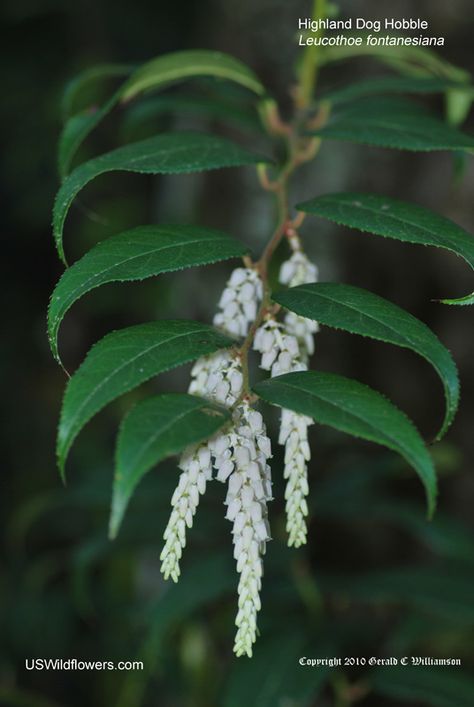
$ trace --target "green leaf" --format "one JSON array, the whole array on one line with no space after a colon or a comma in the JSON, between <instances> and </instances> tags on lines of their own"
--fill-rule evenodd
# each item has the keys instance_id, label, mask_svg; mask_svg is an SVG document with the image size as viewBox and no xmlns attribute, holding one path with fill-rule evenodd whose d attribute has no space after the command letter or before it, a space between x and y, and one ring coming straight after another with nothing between
<instances>
[{"instance_id":1,"label":"green leaf","mask_svg":"<svg viewBox=\"0 0 474 707\"><path fill-rule=\"evenodd\" d=\"M465 87L461 87L452 87L446 91L446 111L448 122L453 125L459 125L464 122L470 112L472 103L474 99L474 90L471 86Z\"/></svg>"},{"instance_id":2,"label":"green leaf","mask_svg":"<svg viewBox=\"0 0 474 707\"><path fill-rule=\"evenodd\" d=\"M59 142L59 170L63 177L68 171L72 160L79 146L91 132L121 100L128 101L147 91L165 88L188 79L198 77L212 77L233 81L260 96L265 94L265 89L252 71L238 60L224 53L201 50L192 50L167 54L154 59L138 68L104 105L98 109L85 111L71 118L65 126Z\"/></svg>"},{"instance_id":3,"label":"green leaf","mask_svg":"<svg viewBox=\"0 0 474 707\"><path fill-rule=\"evenodd\" d=\"M338 224L390 238L406 242L433 246L446 249L463 258L474 269L474 237L452 221L420 206L377 195L358 193L340 193L324 195L310 201L297 205L296 209L328 219ZM461 298L440 300L446 304L474 304L474 293Z\"/></svg>"},{"instance_id":4,"label":"green leaf","mask_svg":"<svg viewBox=\"0 0 474 707\"><path fill-rule=\"evenodd\" d=\"M92 347L84 361L68 382L63 402L57 442L58 461L62 474L68 452L75 438L87 422L111 401L156 375L219 349L232 345L233 341L209 326L195 322L182 320L172 320L137 325L110 333Z\"/></svg>"},{"instance_id":5,"label":"green leaf","mask_svg":"<svg viewBox=\"0 0 474 707\"><path fill-rule=\"evenodd\" d=\"M459 668L433 667L409 666L385 667L379 668L371 674L371 682L374 692L390 699L406 701L411 704L429 705L433 707L471 707L474 693L474 680L467 673L459 672Z\"/></svg>"},{"instance_id":6,"label":"green leaf","mask_svg":"<svg viewBox=\"0 0 474 707\"><path fill-rule=\"evenodd\" d=\"M273 300L301 316L318 321L322 324L410 349L426 359L436 370L443 384L446 400L446 412L442 427L436 438L442 437L453 420L459 401L459 383L455 364L449 352L427 326L407 312L390 302L365 290L344 284L330 283L312 283L292 288L273 294Z\"/></svg>"},{"instance_id":7,"label":"green leaf","mask_svg":"<svg viewBox=\"0 0 474 707\"><path fill-rule=\"evenodd\" d=\"M360 383L331 373L307 371L287 374L263 381L254 386L255 392L266 401L311 417L318 423L330 426L347 433L385 446L397 452L414 468L425 487L429 517L434 513L436 498L436 475L431 459L419 434L409 419L390 402L379 393Z\"/></svg>"},{"instance_id":8,"label":"green leaf","mask_svg":"<svg viewBox=\"0 0 474 707\"><path fill-rule=\"evenodd\" d=\"M467 86L442 78L425 78L398 76L385 76L380 78L367 79L325 92L320 95L320 100L329 101L333 104L345 103L352 100L375 95L412 93L425 94L443 92L449 89L458 89L465 92Z\"/></svg>"},{"instance_id":9,"label":"green leaf","mask_svg":"<svg viewBox=\"0 0 474 707\"><path fill-rule=\"evenodd\" d=\"M123 125L123 135L128 136L134 129L141 128L143 124L151 124L156 132L156 117L167 114L204 116L209 119L222 120L225 124L234 125L243 130L256 133L262 133L263 128L257 112L253 107L242 106L235 101L225 101L220 98L187 96L174 95L161 95L131 105L124 118Z\"/></svg>"},{"instance_id":10,"label":"green leaf","mask_svg":"<svg viewBox=\"0 0 474 707\"><path fill-rule=\"evenodd\" d=\"M101 174L112 171L127 171L151 174L170 174L189 173L220 168L254 164L267 160L223 138L195 133L165 133L148 139L121 147L93 159L77 167L64 181L56 197L53 213L53 227L55 240L60 257L65 262L62 238L64 223L69 209L76 195L89 182Z\"/></svg>"},{"instance_id":11,"label":"green leaf","mask_svg":"<svg viewBox=\"0 0 474 707\"><path fill-rule=\"evenodd\" d=\"M124 419L121 426L117 443L116 463L110 524L110 538L116 536L131 496L142 477L152 468L166 457L177 454L188 446L206 440L231 419L230 414L226 409L194 396L185 394L163 394L148 399L136 405Z\"/></svg>"},{"instance_id":12,"label":"green leaf","mask_svg":"<svg viewBox=\"0 0 474 707\"><path fill-rule=\"evenodd\" d=\"M59 139L58 148L58 170L62 180L70 170L72 160L79 147L88 135L114 107L120 96L120 90L100 107L87 108L68 119L63 128Z\"/></svg>"},{"instance_id":13,"label":"green leaf","mask_svg":"<svg viewBox=\"0 0 474 707\"><path fill-rule=\"evenodd\" d=\"M366 41L369 32L348 32L345 36L360 37L364 40L361 45L324 47L320 57L322 65L331 62L362 56L372 56L389 65L404 74L426 76L437 76L457 82L469 82L471 77L468 71L450 63L434 51L425 47L403 46L368 45ZM312 33L307 32L307 37Z\"/></svg>"},{"instance_id":14,"label":"green leaf","mask_svg":"<svg viewBox=\"0 0 474 707\"><path fill-rule=\"evenodd\" d=\"M399 99L395 100L387 99L363 99L343 106L332 115L325 126L310 132L310 134L326 139L336 139L375 146L415 151L452 150L470 151L474 150L474 138L461 132L430 114L420 106L411 101Z\"/></svg>"},{"instance_id":15,"label":"green leaf","mask_svg":"<svg viewBox=\"0 0 474 707\"><path fill-rule=\"evenodd\" d=\"M287 705L306 707L313 705L327 678L330 668L323 666L317 668L299 665L299 659L304 656L325 657L331 653L327 646L309 645L305 639L307 634L303 629L287 628L284 634L284 650L281 644L281 633L260 639L256 645L252 659L236 661L232 671L223 702L223 707L241 707L245 705L254 705L260 707L271 707Z\"/></svg>"},{"instance_id":16,"label":"green leaf","mask_svg":"<svg viewBox=\"0 0 474 707\"><path fill-rule=\"evenodd\" d=\"M219 52L200 50L187 50L157 57L136 70L124 86L122 92L122 100L126 101L133 98L139 93L153 89L160 88L194 77L208 76L233 81L245 87L260 96L265 94L265 89L253 71L232 56Z\"/></svg>"},{"instance_id":17,"label":"green leaf","mask_svg":"<svg viewBox=\"0 0 474 707\"><path fill-rule=\"evenodd\" d=\"M91 67L83 71L68 82L62 96L61 107L62 113L65 119L77 112L76 103L81 93L90 86L102 81L115 78L128 77L135 68L135 65L115 64L104 64Z\"/></svg>"},{"instance_id":18,"label":"green leaf","mask_svg":"<svg viewBox=\"0 0 474 707\"><path fill-rule=\"evenodd\" d=\"M98 244L83 257L64 272L52 295L48 312L48 332L51 349L56 359L60 362L57 343L58 329L65 314L74 303L87 292L103 284L112 282L140 280L163 273L216 262L245 255L248 249L224 233L216 230L189 225L154 225L137 227L114 236Z\"/></svg>"}]
</instances>

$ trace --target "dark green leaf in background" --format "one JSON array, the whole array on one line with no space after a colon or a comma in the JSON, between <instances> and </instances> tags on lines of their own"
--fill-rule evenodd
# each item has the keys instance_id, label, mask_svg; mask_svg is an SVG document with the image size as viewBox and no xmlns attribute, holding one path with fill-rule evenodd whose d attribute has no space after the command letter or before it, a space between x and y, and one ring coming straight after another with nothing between
<instances>
[{"instance_id":1,"label":"dark green leaf in background","mask_svg":"<svg viewBox=\"0 0 474 707\"><path fill-rule=\"evenodd\" d=\"M58 147L58 170L61 178L65 178L70 169L73 158L82 143L89 134L115 106L120 96L120 91L118 91L107 101L100 107L95 106L85 109L70 117L64 125L59 138Z\"/></svg>"},{"instance_id":2,"label":"dark green leaf in background","mask_svg":"<svg viewBox=\"0 0 474 707\"><path fill-rule=\"evenodd\" d=\"M442 427L436 439L441 438L453 420L459 402L459 383L455 364L449 352L427 326L407 312L390 302L365 290L344 284L321 283L306 284L276 293L272 298L278 303L301 316L312 319L329 326L408 348L422 356L434 367L441 379L445 391L446 403L446 412Z\"/></svg>"},{"instance_id":3,"label":"dark green leaf in background","mask_svg":"<svg viewBox=\"0 0 474 707\"><path fill-rule=\"evenodd\" d=\"M128 64L100 64L84 70L68 82L62 95L61 106L62 113L65 120L75 114L80 110L85 109L83 104L79 109L76 105L83 91L101 82L116 78L121 78L129 76L136 67Z\"/></svg>"},{"instance_id":4,"label":"dark green leaf in background","mask_svg":"<svg viewBox=\"0 0 474 707\"><path fill-rule=\"evenodd\" d=\"M375 692L391 699L406 701L411 704L421 704L433 707L472 707L474 691L474 680L464 672L460 672L459 668L410 666L403 666L379 668L371 674L371 684Z\"/></svg>"},{"instance_id":5,"label":"dark green leaf in background","mask_svg":"<svg viewBox=\"0 0 474 707\"><path fill-rule=\"evenodd\" d=\"M232 81L248 89L261 97L266 91L253 71L232 56L223 53L204 50L186 50L160 56L146 63L134 71L128 80L100 107L93 107L71 117L65 125L59 141L59 169L61 176L65 176L69 170L71 162L80 145L90 133L120 101L128 101L147 91L162 89L191 78L200 77L211 77ZM86 73L78 77L79 86L85 81L98 78L91 69L92 77ZM73 84L69 94L66 98L66 106L70 107L73 95L77 89ZM104 67L100 76L109 75L111 71L117 72L116 67Z\"/></svg>"},{"instance_id":6,"label":"dark green leaf in background","mask_svg":"<svg viewBox=\"0 0 474 707\"><path fill-rule=\"evenodd\" d=\"M232 345L233 341L207 325L185 320L171 320L138 325L110 333L91 348L84 361L68 382L63 402L57 442L58 463L63 474L68 452L75 438L87 421L114 399L136 387L153 376L214 351Z\"/></svg>"},{"instance_id":7,"label":"dark green leaf in background","mask_svg":"<svg viewBox=\"0 0 474 707\"><path fill-rule=\"evenodd\" d=\"M179 453L188 446L209 438L230 419L230 413L226 409L194 396L176 393L159 395L145 400L135 406L123 420L117 441L116 462L110 523L110 538L116 536L130 498L139 481L155 465L167 457Z\"/></svg>"},{"instance_id":8,"label":"dark green leaf in background","mask_svg":"<svg viewBox=\"0 0 474 707\"><path fill-rule=\"evenodd\" d=\"M268 636L266 640L262 637L255 647L252 659L237 662L232 672L223 702L223 707L241 707L245 705L263 707L284 707L284 705L294 705L300 707L310 707L324 685L330 669L325 667L300 666L299 658L306 656L317 657L327 657L329 651L327 646L308 646L307 633L301 629L286 629L283 644L277 636Z\"/></svg>"},{"instance_id":9,"label":"dark green leaf in background","mask_svg":"<svg viewBox=\"0 0 474 707\"><path fill-rule=\"evenodd\" d=\"M423 207L378 195L359 193L338 193L324 195L300 204L296 208L302 211L331 220L337 224L406 242L433 246L446 249L463 258L474 270L474 236L450 220ZM444 304L474 304L474 293L458 299L441 299Z\"/></svg>"},{"instance_id":10,"label":"dark green leaf in background","mask_svg":"<svg viewBox=\"0 0 474 707\"><path fill-rule=\"evenodd\" d=\"M325 590L355 602L370 605L400 605L413 607L419 611L432 617L441 617L449 621L474 626L474 604L472 600L472 586L474 575L472 568L456 563L446 563L443 570L440 564L430 567L405 567L369 572L359 575L333 576L329 575L321 576L321 582Z\"/></svg>"},{"instance_id":11,"label":"dark green leaf in background","mask_svg":"<svg viewBox=\"0 0 474 707\"><path fill-rule=\"evenodd\" d=\"M87 292L103 284L118 281L141 280L160 273L174 271L189 267L213 263L231 258L245 255L248 251L244 246L224 233L216 230L190 225L152 225L137 227L116 235L100 243L93 248L82 258L65 271L53 292L48 312L48 330L51 349L55 358L59 361L57 342L58 329L65 314L75 301Z\"/></svg>"},{"instance_id":12,"label":"dark green leaf in background","mask_svg":"<svg viewBox=\"0 0 474 707\"><path fill-rule=\"evenodd\" d=\"M151 174L172 174L189 173L225 167L244 166L266 161L265 159L223 138L189 132L191 133L164 133L148 139L121 147L93 159L79 166L66 178L57 194L53 212L53 227L56 244L61 259L65 261L62 239L64 223L69 209L76 195L89 182L101 174L112 171L127 171Z\"/></svg>"},{"instance_id":13,"label":"dark green leaf in background","mask_svg":"<svg viewBox=\"0 0 474 707\"><path fill-rule=\"evenodd\" d=\"M412 93L421 94L439 93L451 89L457 89L463 93L472 91L471 87L442 78L435 77L431 78L403 76L383 76L383 77L364 80L325 92L320 95L320 100L327 100L334 104L343 103L364 97L376 95Z\"/></svg>"},{"instance_id":14,"label":"dark green leaf in background","mask_svg":"<svg viewBox=\"0 0 474 707\"><path fill-rule=\"evenodd\" d=\"M381 147L415 151L452 150L469 151L474 150L474 137L464 134L455 128L432 115L420 105L408 100L386 98L382 99L367 98L358 100L340 107L338 111L334 112L325 126L310 132L310 134L326 139L341 140Z\"/></svg>"},{"instance_id":15,"label":"dark green leaf in background","mask_svg":"<svg viewBox=\"0 0 474 707\"><path fill-rule=\"evenodd\" d=\"M354 380L330 373L306 371L287 374L263 381L254 386L255 392L266 401L311 417L318 423L329 426L357 437L383 445L397 452L415 469L425 488L427 500L428 514L431 518L435 508L437 488L435 472L432 461L418 432L409 419L381 394Z\"/></svg>"},{"instance_id":16,"label":"dark green leaf in background","mask_svg":"<svg viewBox=\"0 0 474 707\"><path fill-rule=\"evenodd\" d=\"M126 136L136 129L148 124L153 125L156 134L156 119L163 115L187 116L188 115L204 117L210 120L219 120L227 124L235 126L245 131L262 134L263 128L256 110L252 108L234 101L225 100L220 97L209 97L173 95L159 95L130 105L124 116L122 134Z\"/></svg>"}]
</instances>

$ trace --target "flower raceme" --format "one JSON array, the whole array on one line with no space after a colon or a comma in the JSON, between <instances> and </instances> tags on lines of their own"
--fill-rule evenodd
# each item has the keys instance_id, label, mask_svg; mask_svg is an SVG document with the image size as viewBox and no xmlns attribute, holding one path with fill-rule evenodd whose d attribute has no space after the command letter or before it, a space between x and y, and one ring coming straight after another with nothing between
<instances>
[{"instance_id":1,"label":"flower raceme","mask_svg":"<svg viewBox=\"0 0 474 707\"><path fill-rule=\"evenodd\" d=\"M243 402L233 413L233 426L229 433L221 435L212 443L218 480L227 484L227 493L225 501L227 508L226 518L233 523L233 533L234 554L240 579L238 587L238 613L236 618L237 632L235 640L234 650L237 656L245 654L252 656L252 646L256 638L256 617L261 605L259 595L263 570L262 556L265 551L266 541L270 539L267 515L267 501L272 499L270 466L266 463L271 454L271 445L260 413L251 409L247 402Z\"/></svg>"},{"instance_id":2,"label":"flower raceme","mask_svg":"<svg viewBox=\"0 0 474 707\"><path fill-rule=\"evenodd\" d=\"M232 410L231 426L205 442L192 446L183 453L179 461L180 475L178 485L171 500L172 510L164 535L165 543L160 557L163 576L178 581L180 573L180 561L186 542L186 530L192 526L200 497L205 491L207 482L214 478L227 486L225 504L227 508L226 517L232 524L234 555L239 573L237 627L234 650L237 656L252 655L252 646L256 639L265 546L270 537L267 504L272 498L271 470L268 461L271 457L271 446L261 414L252 408L243 393L243 377L239 355L228 349L197 360L191 372L190 393L221 404ZM308 512L306 497L308 493L307 462L310 457L306 431L311 419L284 409L282 413L279 443L285 445L285 461L287 529L290 545L298 546L306 542L305 518ZM283 323L269 317L257 330L253 342L254 349L262 354L261 367L270 371L272 376L307 368L307 358L314 351L313 336L318 326L301 317L288 313ZM236 268L232 273L221 296L213 323L225 333L244 338L255 320L263 294L262 282L256 270L249 268ZM291 286L316 280L317 270L298 248L283 265L280 274L280 281Z\"/></svg>"},{"instance_id":3,"label":"flower raceme","mask_svg":"<svg viewBox=\"0 0 474 707\"><path fill-rule=\"evenodd\" d=\"M305 518L308 513L306 498L308 491L307 466L310 456L310 452L307 437L307 428L312 422L311 418L283 409L278 443L285 446L284 473L287 483L285 493L287 521L288 545L298 547L305 543L307 534ZM254 348L262 354L261 368L271 371L271 376L277 376L288 372L306 370L307 364L303 362L297 338L285 332L285 325L277 322L274 318L270 318L257 330L254 341Z\"/></svg>"}]
</instances>

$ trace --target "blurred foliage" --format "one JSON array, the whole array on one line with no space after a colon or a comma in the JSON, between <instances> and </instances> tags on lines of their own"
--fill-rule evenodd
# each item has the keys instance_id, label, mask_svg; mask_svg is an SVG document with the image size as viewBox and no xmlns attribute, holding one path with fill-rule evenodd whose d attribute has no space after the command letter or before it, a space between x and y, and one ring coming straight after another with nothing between
<instances>
[{"instance_id":1,"label":"blurred foliage","mask_svg":"<svg viewBox=\"0 0 474 707\"><path fill-rule=\"evenodd\" d=\"M135 63L170 50L201 47L230 51L253 67L284 104L297 50L293 42L297 17L309 15L308 2L279 0L205 1L180 4L100 0L69 4L58 0L6 0L2 7L1 53L3 164L4 300L8 346L1 347L3 468L1 507L4 524L0 612L0 705L34 707L69 705L167 706L346 707L350 705L462 707L472 704L472 642L474 635L472 497L472 398L474 390L472 337L467 336L472 313L434 305L429 300L458 282L460 293L470 286L464 265L437 253L409 253L397 244L377 243L326 224L304 227L308 250L321 266L324 279L338 278L369 288L407 308L431 326L451 349L460 366L465 401L447 441L433 449L441 476L440 512L427 524L418 487L402 463L362 442L356 444L322 428L311 428L313 449L310 542L305 550L289 551L285 546L283 505L276 499L270 510L274 541L269 544L259 624L261 633L253 661L232 658L231 641L236 585L228 524L222 519L222 487L211 484L197 516L178 586L163 583L157 562L177 469L164 464L141 484L118 539L111 544L106 537L111 488L113 431L120 413L141 395L129 394L87 430L73 456L67 489L60 485L54 459L55 424L64 380L49 354L44 322L48 295L61 270L50 235L50 209L58 181L54 156L60 123L60 100L64 83L82 69L100 63ZM251 172L158 179L123 174L89 188L69 223L69 247L75 256L84 253L93 243L141 221L192 220L229 231L257 250L267 236L272 213ZM472 162L455 169L449 156L387 153L372 148L363 154L356 146L325 145L316 165L305 170L295 188L299 201L320 192L345 188L380 190L434 207L472 231ZM195 271L119 288L111 284L77 304L63 327L62 346L68 366L75 367L91 343L112 328L175 314L208 321L228 268L214 267L215 278L202 277ZM421 391L436 387L435 375L411 354L385 349L381 364L381 344L353 339L325 329L318 338L317 366L355 377L383 390L411 414L428 437L441 419L442 391L431 403ZM166 101L151 98L140 110L111 116L84 146L83 158L112 148L120 137L139 139L167 127L223 130L220 119L227 114L235 97L216 108L200 97L199 111L177 120L170 107L180 94L170 91ZM445 7L406 1L402 12L431 17L433 30L446 34L446 58L472 70L470 2L459 0ZM299 666L299 656L384 656L461 657L463 668L417 668L409 671L363 666L323 669ZM26 671L25 658L70 657L92 660L144 660L144 672ZM372 62L362 59L327 69L326 90L377 73ZM340 2L345 13L371 15L394 10L390 2ZM152 390L186 389L187 370L178 369ZM255 121L251 111L235 114L231 130L244 137ZM281 458L273 463L278 499L282 499ZM93 98L100 103L116 85L113 80ZM446 188L446 174L458 175L456 191Z\"/></svg>"}]
</instances>

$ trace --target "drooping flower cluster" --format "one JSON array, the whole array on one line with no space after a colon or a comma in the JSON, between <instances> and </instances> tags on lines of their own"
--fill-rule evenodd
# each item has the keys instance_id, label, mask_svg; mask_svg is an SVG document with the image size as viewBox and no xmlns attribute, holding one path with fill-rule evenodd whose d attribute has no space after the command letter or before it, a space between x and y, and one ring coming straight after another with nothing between
<instances>
[{"instance_id":1,"label":"drooping flower cluster","mask_svg":"<svg viewBox=\"0 0 474 707\"><path fill-rule=\"evenodd\" d=\"M207 481L213 478L213 465L217 472L216 477L219 481L228 483L226 517L233 522L234 555L240 577L238 592L237 632L234 649L237 655L252 655L252 646L256 637L256 616L260 606L259 595L263 570L262 557L269 534L266 505L271 496L270 468L267 461L271 454L270 441L266 434L262 416L244 402L234 410L232 427L228 431L219 433L210 440L190 448L182 455L179 466L183 470L171 502L173 509L164 535L165 543L161 556L163 575L177 581L180 573L179 562L186 543L186 527L191 527L200 496L205 490ZM220 403L230 408L237 402L242 392L243 379L239 359L229 351L220 351L215 354L198 359L193 368L189 392ZM261 282L254 270L239 268L233 272L219 303L221 311L214 317L214 324L227 333L246 336L250 323L255 319L258 301L262 296Z\"/></svg>"},{"instance_id":2,"label":"drooping flower cluster","mask_svg":"<svg viewBox=\"0 0 474 707\"><path fill-rule=\"evenodd\" d=\"M179 482L171 500L172 510L164 535L165 544L161 555L163 575L177 581L180 574L179 564L186 541L186 529L191 528L200 497L213 476L222 483L227 483L226 518L232 522L234 555L239 573L237 627L234 650L237 655L251 655L256 636L265 547L270 537L267 504L272 497L271 473L268 461L271 456L271 446L261 414L252 408L243 395L243 378L240 358L235 352L224 350L197 360L192 370L189 392L219 403L232 410L231 426L205 442L189 447L181 457ZM290 545L299 546L307 540L305 518L308 512L306 497L308 493L307 466L310 455L306 429L312 420L289 410L282 410L279 443L285 446L285 461L287 529ZM261 367L270 371L272 376L306 369L308 357L314 350L313 337L318 325L289 311L282 323L268 316L254 336L254 348L262 354ZM219 301L219 310L213 321L216 326L229 335L244 337L255 320L259 303L262 298L262 283L256 271L250 268L237 268L233 272ZM280 281L291 286L316 281L317 270L299 249L299 243L295 241L294 252L281 268Z\"/></svg>"},{"instance_id":3,"label":"drooping flower cluster","mask_svg":"<svg viewBox=\"0 0 474 707\"><path fill-rule=\"evenodd\" d=\"M178 580L180 573L179 562L186 543L186 527L191 528L199 499L199 495L205 493L206 481L212 480L212 442L209 440L197 445L193 445L184 452L180 459L179 466L182 470L178 484L171 501L173 508L164 534L165 544L160 557L162 561L161 570L165 578L171 577L174 581ZM241 393L243 380L239 360L228 351L220 351L215 354L198 359L191 372L192 379L187 392L222 404L229 408L234 405Z\"/></svg>"},{"instance_id":4,"label":"drooping flower cluster","mask_svg":"<svg viewBox=\"0 0 474 707\"><path fill-rule=\"evenodd\" d=\"M282 264L279 275L279 279L280 283L293 287L304 284L316 282L318 277L318 270L316 265L310 262L306 255L299 249L294 252L290 258ZM297 338L300 348L300 355L303 361L307 362L309 357L314 353L314 335L319 329L317 322L300 316L292 312L287 312L284 319L285 327L288 334L292 334Z\"/></svg>"},{"instance_id":5,"label":"drooping flower cluster","mask_svg":"<svg viewBox=\"0 0 474 707\"><path fill-rule=\"evenodd\" d=\"M312 422L311 418L283 409L278 443L285 446L285 455L284 476L287 480L285 493L287 521L288 545L297 547L305 543L307 534L305 518L308 513L306 498L308 493L307 464L310 454L307 438L307 428ZM273 377L290 372L306 370L307 366L301 359L300 349L297 338L285 331L287 325L279 323L270 317L257 331L254 340L254 348L262 354L261 367L266 370L270 370Z\"/></svg>"},{"instance_id":6,"label":"drooping flower cluster","mask_svg":"<svg viewBox=\"0 0 474 707\"><path fill-rule=\"evenodd\" d=\"M186 527L191 528L193 523L193 519L200 497L206 491L206 482L212 478L211 454L207 443L189 448L181 457L178 467L183 471L180 475L178 484L172 497L171 504L173 508L164 535L165 544L160 556L162 562L161 570L166 580L171 577L177 583L180 573L179 561L186 543Z\"/></svg>"},{"instance_id":7,"label":"drooping flower cluster","mask_svg":"<svg viewBox=\"0 0 474 707\"><path fill-rule=\"evenodd\" d=\"M271 471L267 461L271 455L271 445L260 413L251 409L248 403L244 402L235 410L233 415L234 425L229 434L221 434L213 444L218 480L229 484L225 502L227 506L226 518L233 523L234 556L240 578L238 589L238 611L236 619L237 631L234 648L236 655L252 655L252 646L256 638L256 617L261 605L259 596L263 571L262 556L265 550L266 541L270 539L267 515L267 502L272 499Z\"/></svg>"},{"instance_id":8,"label":"drooping flower cluster","mask_svg":"<svg viewBox=\"0 0 474 707\"><path fill-rule=\"evenodd\" d=\"M306 497L309 492L307 469L307 464L310 459L310 451L308 440L307 428L312 423L312 419L289 410L283 408L278 443L285 446L284 467L284 477L287 481L285 492L287 522L286 527L288 535L288 546L299 547L306 543L307 530L306 519L308 512Z\"/></svg>"},{"instance_id":9,"label":"drooping flower cluster","mask_svg":"<svg viewBox=\"0 0 474 707\"><path fill-rule=\"evenodd\" d=\"M310 458L307 429L312 422L311 418L283 408L281 419L279 443L285 447L284 476L287 480L285 493L287 521L288 545L298 547L306 542L307 531L305 519L308 513L306 498L309 491L307 473L307 464ZM261 368L271 371L272 377L290 372L306 370L309 356L314 352L313 334L319 329L317 323L288 311L282 324L270 317L257 331L254 340L254 348L262 354ZM282 264L279 277L280 282L291 287L316 281L317 269L300 250L298 241L294 241L295 250L289 259Z\"/></svg>"},{"instance_id":10,"label":"drooping flower cluster","mask_svg":"<svg viewBox=\"0 0 474 707\"><path fill-rule=\"evenodd\" d=\"M205 481L212 479L211 443L208 441L188 448L181 457L179 467L183 470L172 500L173 509L164 534L165 544L160 557L162 562L161 570L165 577L177 581L180 574L179 562L186 543L186 527L191 528L200 496L205 490ZM189 393L217 402L229 408L235 404L242 392L243 379L239 359L229 351L223 350L197 360L192 369L191 374L192 379L188 389ZM233 271L220 300L220 312L214 317L214 323L219 326L227 333L244 336L247 332L250 322L255 318L257 304L262 294L261 282L254 270L244 268L238 268ZM197 464L199 469L196 477Z\"/></svg>"}]
</instances>

